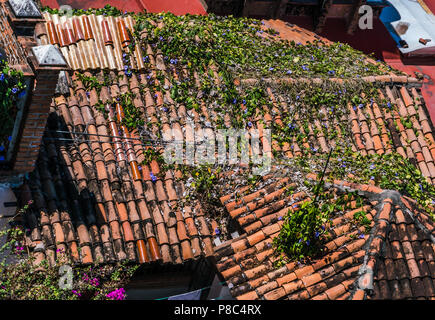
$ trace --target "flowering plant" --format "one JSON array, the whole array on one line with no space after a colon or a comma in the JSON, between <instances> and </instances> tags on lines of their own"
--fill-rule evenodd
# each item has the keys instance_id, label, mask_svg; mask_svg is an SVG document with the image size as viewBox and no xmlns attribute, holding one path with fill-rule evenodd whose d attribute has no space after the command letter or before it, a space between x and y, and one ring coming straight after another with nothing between
<instances>
[{"instance_id":1,"label":"flowering plant","mask_svg":"<svg viewBox=\"0 0 435 320\"><path fill-rule=\"evenodd\" d=\"M70 285L65 285L63 268L73 265L67 253L68 248L58 244L55 257L49 257L37 263L32 251L25 244L28 231L18 224L11 228L0 232L0 236L7 236L7 241L0 249L3 259L0 263L0 300L120 300L126 299L126 293L123 287L129 280L139 266L128 262L121 262L114 265L96 265L71 267L72 277Z\"/></svg>"},{"instance_id":2,"label":"flowering plant","mask_svg":"<svg viewBox=\"0 0 435 320\"><path fill-rule=\"evenodd\" d=\"M0 52L0 122L2 125L0 128L0 161L5 161L5 153L12 138L12 132L15 122L17 112L16 103L17 99L23 95L25 86L23 80L22 72L9 67L7 62Z\"/></svg>"}]
</instances>

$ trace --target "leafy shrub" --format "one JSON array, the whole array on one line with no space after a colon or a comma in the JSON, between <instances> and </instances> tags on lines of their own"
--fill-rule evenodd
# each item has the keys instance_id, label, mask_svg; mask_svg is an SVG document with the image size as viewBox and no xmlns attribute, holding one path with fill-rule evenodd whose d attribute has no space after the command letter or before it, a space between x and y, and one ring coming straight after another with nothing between
<instances>
[{"instance_id":1,"label":"leafy shrub","mask_svg":"<svg viewBox=\"0 0 435 320\"><path fill-rule=\"evenodd\" d=\"M11 136L14 125L17 112L16 103L17 99L24 94L24 90L25 86L23 82L23 76L21 71L18 71L10 67L4 57L0 56L0 123L2 124L0 127L0 152L6 150L11 140ZM4 156L1 156L0 160L4 160Z\"/></svg>"},{"instance_id":2,"label":"leafy shrub","mask_svg":"<svg viewBox=\"0 0 435 320\"><path fill-rule=\"evenodd\" d=\"M126 298L125 290L121 287L127 283L138 267L138 265L127 261L109 265L72 266L67 254L59 248L56 253L55 265L50 265L46 259L37 265L32 254L24 244L25 230L18 225L9 229L1 231L0 236L6 236L8 240L3 245L0 251L7 255L0 263L0 299L8 300L122 300ZM71 266L72 274L72 282L70 287L66 286L65 277L67 266ZM16 262L6 261L7 257Z\"/></svg>"},{"instance_id":3,"label":"leafy shrub","mask_svg":"<svg viewBox=\"0 0 435 320\"><path fill-rule=\"evenodd\" d=\"M323 236L329 235L327 226L333 213L337 213L347 208L349 200L355 194L349 193L335 197L334 194L323 188L323 182L312 188L315 198L304 201L300 206L294 204L293 207L284 218L284 222L278 237L274 238L274 245L278 253L282 253L290 260L302 260L314 256L320 252Z\"/></svg>"}]
</instances>

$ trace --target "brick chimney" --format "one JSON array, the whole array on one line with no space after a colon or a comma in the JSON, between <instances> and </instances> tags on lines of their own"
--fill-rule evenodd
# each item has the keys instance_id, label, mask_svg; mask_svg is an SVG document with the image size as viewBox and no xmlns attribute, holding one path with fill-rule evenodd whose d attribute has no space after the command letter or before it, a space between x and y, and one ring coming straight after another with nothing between
<instances>
[{"instance_id":1,"label":"brick chimney","mask_svg":"<svg viewBox=\"0 0 435 320\"><path fill-rule=\"evenodd\" d=\"M45 128L50 106L54 95L60 72L67 69L67 65L60 51L54 46L50 44L32 47L33 56L29 58L34 68L35 78L35 85L30 97L25 118L23 120L22 133L18 140L16 156L14 161L13 170L20 173L33 171L34 165L37 159L42 138Z\"/></svg>"}]
</instances>

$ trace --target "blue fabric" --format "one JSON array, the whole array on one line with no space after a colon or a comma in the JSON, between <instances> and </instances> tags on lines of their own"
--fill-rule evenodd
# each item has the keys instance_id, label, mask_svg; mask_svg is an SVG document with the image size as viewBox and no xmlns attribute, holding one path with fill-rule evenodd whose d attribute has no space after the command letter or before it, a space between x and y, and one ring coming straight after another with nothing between
<instances>
[{"instance_id":1,"label":"blue fabric","mask_svg":"<svg viewBox=\"0 0 435 320\"><path fill-rule=\"evenodd\" d=\"M198 290L181 294L169 297L168 300L200 300L201 293L201 289L198 289Z\"/></svg>"},{"instance_id":2,"label":"blue fabric","mask_svg":"<svg viewBox=\"0 0 435 320\"><path fill-rule=\"evenodd\" d=\"M397 45L401 39L394 29L391 24L391 22L396 21L400 19L400 15L397 10L393 7L390 6L383 9L380 15L380 19L390 34L394 41L395 41Z\"/></svg>"}]
</instances>

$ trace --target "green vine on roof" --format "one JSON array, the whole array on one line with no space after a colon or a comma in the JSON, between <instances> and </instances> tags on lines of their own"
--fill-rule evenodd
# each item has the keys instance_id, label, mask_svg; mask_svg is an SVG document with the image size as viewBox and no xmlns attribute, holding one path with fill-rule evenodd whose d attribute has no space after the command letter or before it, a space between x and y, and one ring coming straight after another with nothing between
<instances>
[{"instance_id":1,"label":"green vine on roof","mask_svg":"<svg viewBox=\"0 0 435 320\"><path fill-rule=\"evenodd\" d=\"M278 265L290 261L302 261L314 257L322 252L324 243L329 237L329 226L333 215L351 209L350 200L356 201L356 207L359 208L363 206L363 200L354 192L337 195L324 188L323 183L311 187L314 192L316 188L320 191L315 199L310 199L299 204L294 204L292 209L283 217L279 217L279 220L284 220L278 237L274 238L273 243L277 254L281 254L282 259L277 261ZM364 222L366 221L360 218L361 213L357 218L356 227L360 221ZM360 236L364 237L363 233L359 232Z\"/></svg>"},{"instance_id":2,"label":"green vine on roof","mask_svg":"<svg viewBox=\"0 0 435 320\"><path fill-rule=\"evenodd\" d=\"M102 8L77 9L73 8L71 12L73 16L74 14L75 16L84 15L88 15L93 14L97 15L112 16L116 17L125 14L135 14L132 12L123 12L115 7L114 7L110 5L106 5ZM51 14L57 14L61 16L68 14L68 12L60 10L56 8L51 8L48 6L42 6L41 11L50 13Z\"/></svg>"},{"instance_id":3,"label":"green vine on roof","mask_svg":"<svg viewBox=\"0 0 435 320\"><path fill-rule=\"evenodd\" d=\"M407 159L396 153L367 155L363 155L359 152L355 152L349 147L343 147L337 146L332 153L331 158L325 178L325 182L332 182L336 179L363 184L373 184L385 190L394 190L415 200L419 205L421 210L423 210L434 219L435 195L435 186L426 179L419 170ZM308 159L303 157L298 158L293 165L297 166L301 170L306 173L312 173L314 168L320 169L327 155L323 154L318 154Z\"/></svg>"},{"instance_id":4,"label":"green vine on roof","mask_svg":"<svg viewBox=\"0 0 435 320\"><path fill-rule=\"evenodd\" d=\"M324 186L324 183L333 183L336 179L363 184L371 183L385 190L395 190L417 201L420 210L424 211L434 219L435 197L435 187L424 178L420 171L406 159L396 153L369 155L364 156L357 152L353 152L350 148L338 148L332 152L324 182L313 186L310 182L305 181L312 190L313 198L315 188L320 186L319 199L309 199L301 204L295 204L286 216L277 218L284 221L279 236L274 239L274 244L277 253L282 255L277 261L278 266L289 261L301 261L312 258L322 253L324 242L329 240L328 227L331 218L349 209L350 200L356 201L356 208L362 209L353 214L354 227L347 233L352 237L363 237L371 228L371 221L367 218L366 213L362 208L364 200L356 191L347 192L337 196ZM309 159L305 158L298 159L292 166L305 173L312 173L314 168L320 169L325 162L326 155L322 154ZM363 232L354 233L357 227L362 227Z\"/></svg>"}]
</instances>

